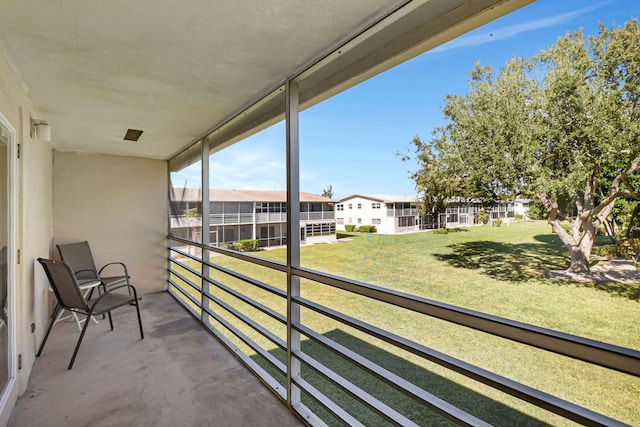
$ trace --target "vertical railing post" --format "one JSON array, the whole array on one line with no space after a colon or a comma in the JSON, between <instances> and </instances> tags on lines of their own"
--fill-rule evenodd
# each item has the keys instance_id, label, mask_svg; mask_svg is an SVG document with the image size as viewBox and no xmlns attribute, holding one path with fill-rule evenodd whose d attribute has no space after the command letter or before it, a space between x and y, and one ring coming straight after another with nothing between
<instances>
[{"instance_id":1,"label":"vertical railing post","mask_svg":"<svg viewBox=\"0 0 640 427\"><path fill-rule=\"evenodd\" d=\"M300 295L300 278L292 274L292 267L300 265L300 203L299 180L299 127L298 82L288 80L285 87L286 101L286 150L287 172L287 277L287 403L289 407L299 406L300 398L300 390L294 386L292 379L300 375L300 362L292 356L292 352L300 350L300 334L292 328L292 324L300 322L300 306L293 303L292 297Z\"/></svg>"},{"instance_id":2,"label":"vertical railing post","mask_svg":"<svg viewBox=\"0 0 640 427\"><path fill-rule=\"evenodd\" d=\"M201 174L202 194L201 198L202 206L202 218L201 222L202 234L202 245L210 245L210 202L209 198L210 194L209 189L209 142L208 138L204 138L201 142ZM209 267L203 262L201 262L201 271L202 275L201 284L201 321L206 324L209 324L205 316L206 311L204 309L206 301L205 294L205 288L209 284L204 278L209 276ZM208 261L209 255L209 251L203 248L201 252L201 261Z\"/></svg>"}]
</instances>

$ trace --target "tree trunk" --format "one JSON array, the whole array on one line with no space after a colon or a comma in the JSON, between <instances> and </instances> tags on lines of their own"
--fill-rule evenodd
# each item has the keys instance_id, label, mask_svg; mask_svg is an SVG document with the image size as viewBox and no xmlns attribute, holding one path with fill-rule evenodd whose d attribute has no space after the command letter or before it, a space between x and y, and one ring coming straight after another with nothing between
<instances>
[{"instance_id":1,"label":"tree trunk","mask_svg":"<svg viewBox=\"0 0 640 427\"><path fill-rule=\"evenodd\" d=\"M595 227L593 223L584 219L580 225L574 223L574 227L582 231L576 233L576 237L566 231L559 222L557 203L551 200L544 194L539 196L547 208L548 214L548 221L557 235L570 253L571 257L571 263L567 271L573 273L582 274L586 274L590 273L590 267L589 260L594 241L595 231ZM579 217L574 221L581 221Z\"/></svg>"},{"instance_id":2,"label":"tree trunk","mask_svg":"<svg viewBox=\"0 0 640 427\"><path fill-rule=\"evenodd\" d=\"M582 274L586 274L590 273L590 269L589 258L581 248L577 246L573 246L568 248L571 254L571 263L567 271L573 273Z\"/></svg>"}]
</instances>

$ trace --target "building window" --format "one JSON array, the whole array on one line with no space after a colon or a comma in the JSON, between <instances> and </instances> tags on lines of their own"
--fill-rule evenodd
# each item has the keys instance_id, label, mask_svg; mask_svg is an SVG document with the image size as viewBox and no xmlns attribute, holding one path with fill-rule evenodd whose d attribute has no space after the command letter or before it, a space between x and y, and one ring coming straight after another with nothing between
<instances>
[{"instance_id":1,"label":"building window","mask_svg":"<svg viewBox=\"0 0 640 427\"><path fill-rule=\"evenodd\" d=\"M337 224L344 224L344 218L337 218Z\"/></svg>"},{"instance_id":2,"label":"building window","mask_svg":"<svg viewBox=\"0 0 640 427\"><path fill-rule=\"evenodd\" d=\"M381 205L380 203L376 202L377 203L372 203L372 209L380 209Z\"/></svg>"},{"instance_id":3,"label":"building window","mask_svg":"<svg viewBox=\"0 0 640 427\"><path fill-rule=\"evenodd\" d=\"M357 204L357 209L361 209L362 208L362 204L360 203Z\"/></svg>"},{"instance_id":4,"label":"building window","mask_svg":"<svg viewBox=\"0 0 640 427\"><path fill-rule=\"evenodd\" d=\"M358 224L361 224L362 223L362 219L360 218L358 218L357 221Z\"/></svg>"},{"instance_id":5,"label":"building window","mask_svg":"<svg viewBox=\"0 0 640 427\"><path fill-rule=\"evenodd\" d=\"M336 231L334 223L317 223L315 224L307 224L305 230L307 237L314 236L321 236L335 234Z\"/></svg>"},{"instance_id":6,"label":"building window","mask_svg":"<svg viewBox=\"0 0 640 427\"><path fill-rule=\"evenodd\" d=\"M377 218L373 218L372 220L372 224L376 225L380 225L381 223L381 219Z\"/></svg>"},{"instance_id":7,"label":"building window","mask_svg":"<svg viewBox=\"0 0 640 427\"><path fill-rule=\"evenodd\" d=\"M398 217L398 226L401 227L407 227L412 226L414 221L414 217Z\"/></svg>"},{"instance_id":8,"label":"building window","mask_svg":"<svg viewBox=\"0 0 640 427\"><path fill-rule=\"evenodd\" d=\"M344 205L342 204L337 204L336 207L337 211L343 211L344 209Z\"/></svg>"},{"instance_id":9,"label":"building window","mask_svg":"<svg viewBox=\"0 0 640 427\"><path fill-rule=\"evenodd\" d=\"M348 224L352 224L353 222L352 218L348 218Z\"/></svg>"},{"instance_id":10,"label":"building window","mask_svg":"<svg viewBox=\"0 0 640 427\"><path fill-rule=\"evenodd\" d=\"M348 204L348 209L352 209L352 204Z\"/></svg>"}]
</instances>

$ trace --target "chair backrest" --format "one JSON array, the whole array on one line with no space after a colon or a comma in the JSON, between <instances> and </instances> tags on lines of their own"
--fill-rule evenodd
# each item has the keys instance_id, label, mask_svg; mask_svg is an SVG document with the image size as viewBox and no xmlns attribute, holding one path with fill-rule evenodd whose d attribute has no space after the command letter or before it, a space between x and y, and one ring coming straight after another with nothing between
<instances>
[{"instance_id":1,"label":"chair backrest","mask_svg":"<svg viewBox=\"0 0 640 427\"><path fill-rule=\"evenodd\" d=\"M63 261L59 261L41 258L38 258L38 261L43 267L55 294L61 307L67 309L75 308L87 312L89 308L83 295L80 289L74 273L69 264Z\"/></svg>"},{"instance_id":2,"label":"chair backrest","mask_svg":"<svg viewBox=\"0 0 640 427\"><path fill-rule=\"evenodd\" d=\"M89 245L87 241L73 243L56 245L63 261L67 262L76 274L76 278L80 280L87 279L94 279L98 278L98 274L92 254Z\"/></svg>"}]
</instances>

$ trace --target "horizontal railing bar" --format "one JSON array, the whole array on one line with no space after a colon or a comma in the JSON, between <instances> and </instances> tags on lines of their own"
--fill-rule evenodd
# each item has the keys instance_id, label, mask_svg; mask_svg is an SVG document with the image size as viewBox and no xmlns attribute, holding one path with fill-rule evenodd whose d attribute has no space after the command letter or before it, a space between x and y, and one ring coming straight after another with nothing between
<instances>
[{"instance_id":1,"label":"horizontal railing bar","mask_svg":"<svg viewBox=\"0 0 640 427\"><path fill-rule=\"evenodd\" d=\"M215 286L221 290L229 294L246 303L252 307L264 313L283 324L286 324L286 317L283 315L252 299L237 291L213 279L205 278L205 281ZM209 293L205 291L205 295L211 299L214 296Z\"/></svg>"},{"instance_id":2,"label":"horizontal railing bar","mask_svg":"<svg viewBox=\"0 0 640 427\"><path fill-rule=\"evenodd\" d=\"M525 344L640 377L640 352L630 349L532 325L435 301L409 294L300 267L292 267L292 273L300 277L348 291L357 294L474 329Z\"/></svg>"},{"instance_id":3,"label":"horizontal railing bar","mask_svg":"<svg viewBox=\"0 0 640 427\"><path fill-rule=\"evenodd\" d=\"M460 425L467 426L481 426L488 427L491 425L465 412L451 404L422 389L373 362L328 338L300 324L293 324L292 327L299 332L330 350L359 367L408 396L420 402L442 416Z\"/></svg>"},{"instance_id":4,"label":"horizontal railing bar","mask_svg":"<svg viewBox=\"0 0 640 427\"><path fill-rule=\"evenodd\" d=\"M367 407L387 420L397 425L406 426L416 426L418 425L373 396L322 364L315 359L301 351L296 351L292 353L296 358L308 366L323 377L327 379L332 383Z\"/></svg>"},{"instance_id":5,"label":"horizontal railing bar","mask_svg":"<svg viewBox=\"0 0 640 427\"><path fill-rule=\"evenodd\" d=\"M183 256L191 259L198 262L201 262L201 259L197 256L181 250L174 247L168 247L169 250L177 253ZM170 257L170 261L175 259Z\"/></svg>"},{"instance_id":6,"label":"horizontal railing bar","mask_svg":"<svg viewBox=\"0 0 640 427\"><path fill-rule=\"evenodd\" d=\"M226 274L232 277L236 278L260 288L271 293L281 297L281 298L286 299L286 291L247 276L216 264L208 262L202 262L212 268L216 270Z\"/></svg>"},{"instance_id":7,"label":"horizontal railing bar","mask_svg":"<svg viewBox=\"0 0 640 427\"><path fill-rule=\"evenodd\" d=\"M303 298L298 297L293 300L301 305L386 342L394 346L417 355L432 362L504 392L583 425L600 426L624 426L625 424L596 412L514 381L414 342L408 339L386 331Z\"/></svg>"},{"instance_id":8,"label":"horizontal railing bar","mask_svg":"<svg viewBox=\"0 0 640 427\"><path fill-rule=\"evenodd\" d=\"M184 308L204 327L204 330L213 335L219 341L245 365L250 370L255 373L257 378L273 391L276 395L285 404L287 400L287 394L286 387L282 386L276 379L242 351L235 346L229 339L209 324L204 322L200 319L199 315L187 306L170 291L170 295Z\"/></svg>"},{"instance_id":9,"label":"horizontal railing bar","mask_svg":"<svg viewBox=\"0 0 640 427\"><path fill-rule=\"evenodd\" d=\"M192 281L181 274L173 270L167 270L171 273L179 278L194 289L198 291L198 292L202 292L201 285L192 282ZM199 275L198 273L199 277L202 277Z\"/></svg>"},{"instance_id":10,"label":"horizontal railing bar","mask_svg":"<svg viewBox=\"0 0 640 427\"><path fill-rule=\"evenodd\" d=\"M234 335L257 353L261 355L266 361L284 375L286 375L286 366L273 355L264 349L225 319L216 313L205 307L202 307L202 310L212 317Z\"/></svg>"},{"instance_id":11,"label":"horizontal railing bar","mask_svg":"<svg viewBox=\"0 0 640 427\"><path fill-rule=\"evenodd\" d=\"M200 278L202 278L202 273L191 267L187 266L187 265L175 260L171 260L172 263L177 265L195 275ZM169 271L174 274L179 275L181 274L172 268L170 268Z\"/></svg>"},{"instance_id":12,"label":"horizontal railing bar","mask_svg":"<svg viewBox=\"0 0 640 427\"><path fill-rule=\"evenodd\" d=\"M294 376L291 381L299 388L305 391L307 395L329 412L348 426L351 427L363 427L365 426L339 406L335 404L335 402L327 397L312 385L299 376Z\"/></svg>"},{"instance_id":13,"label":"horizontal railing bar","mask_svg":"<svg viewBox=\"0 0 640 427\"><path fill-rule=\"evenodd\" d=\"M169 283L177 290L188 299L197 306L200 307L200 301L196 300L195 297L192 296L184 291L181 286L180 286L174 282L170 279L169 278ZM182 301L181 301L185 307L187 307L196 317L200 315L191 307L187 305ZM170 289L171 291L171 286Z\"/></svg>"},{"instance_id":14,"label":"horizontal railing bar","mask_svg":"<svg viewBox=\"0 0 640 427\"><path fill-rule=\"evenodd\" d=\"M266 338L280 348L286 351L286 342L278 337L270 331L260 325L242 313L223 301L213 295L205 294L208 299L227 311L235 317L240 320ZM210 311L206 309L207 313Z\"/></svg>"}]
</instances>

